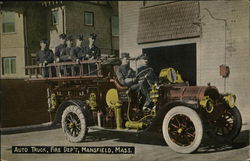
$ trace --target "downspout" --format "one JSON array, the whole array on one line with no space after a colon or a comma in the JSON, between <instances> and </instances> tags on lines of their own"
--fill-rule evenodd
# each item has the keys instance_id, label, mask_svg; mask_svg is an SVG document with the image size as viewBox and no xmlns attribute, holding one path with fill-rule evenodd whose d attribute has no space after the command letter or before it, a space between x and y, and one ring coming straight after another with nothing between
<instances>
[{"instance_id":1,"label":"downspout","mask_svg":"<svg viewBox=\"0 0 250 161\"><path fill-rule=\"evenodd\" d=\"M65 27L65 8L64 10L65 7L60 8L62 9L62 23L63 33L66 34Z\"/></svg>"},{"instance_id":2,"label":"downspout","mask_svg":"<svg viewBox=\"0 0 250 161\"><path fill-rule=\"evenodd\" d=\"M113 42L112 29L112 17L111 15L110 22L110 30L111 44L111 53L112 55L114 51L113 48Z\"/></svg>"},{"instance_id":3,"label":"downspout","mask_svg":"<svg viewBox=\"0 0 250 161\"><path fill-rule=\"evenodd\" d=\"M204 8L202 9L206 10L211 18L218 21L223 21L225 26L225 30L224 37L225 41L224 42L225 51L224 56L224 64L227 65L227 61L226 58L227 54L226 47L226 38L227 24L227 20L226 19L216 18L215 18L209 10L210 9ZM226 77L224 77L224 92L226 92Z\"/></svg>"},{"instance_id":4,"label":"downspout","mask_svg":"<svg viewBox=\"0 0 250 161\"><path fill-rule=\"evenodd\" d=\"M28 48L28 42L27 27L27 22L26 9L23 13L23 24L24 38L24 45L25 59L25 66L28 65L29 65L29 61Z\"/></svg>"}]
</instances>

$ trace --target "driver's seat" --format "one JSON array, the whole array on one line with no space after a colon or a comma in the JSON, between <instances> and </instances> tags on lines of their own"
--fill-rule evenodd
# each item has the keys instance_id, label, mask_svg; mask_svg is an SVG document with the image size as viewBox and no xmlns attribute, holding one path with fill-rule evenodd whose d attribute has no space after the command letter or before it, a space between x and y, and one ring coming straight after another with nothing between
<instances>
[{"instance_id":1,"label":"driver's seat","mask_svg":"<svg viewBox=\"0 0 250 161\"><path fill-rule=\"evenodd\" d=\"M118 90L121 91L127 91L128 89L128 87L126 86L122 86L117 79L117 77L113 77L113 79L110 79L110 82L113 82ZM113 68L115 73L116 74L119 68L118 64L117 66L116 64Z\"/></svg>"}]
</instances>

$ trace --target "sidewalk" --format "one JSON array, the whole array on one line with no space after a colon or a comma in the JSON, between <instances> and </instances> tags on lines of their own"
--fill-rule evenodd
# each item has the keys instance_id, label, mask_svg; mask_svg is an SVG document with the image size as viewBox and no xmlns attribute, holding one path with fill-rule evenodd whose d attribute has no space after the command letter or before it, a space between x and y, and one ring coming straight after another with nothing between
<instances>
[{"instance_id":1,"label":"sidewalk","mask_svg":"<svg viewBox=\"0 0 250 161\"><path fill-rule=\"evenodd\" d=\"M48 122L46 123L39 124L33 125L24 126L14 127L4 128L0 128L1 134L8 134L17 133L28 132L38 130L46 130L56 128L60 126L51 126L52 124L52 122Z\"/></svg>"}]
</instances>

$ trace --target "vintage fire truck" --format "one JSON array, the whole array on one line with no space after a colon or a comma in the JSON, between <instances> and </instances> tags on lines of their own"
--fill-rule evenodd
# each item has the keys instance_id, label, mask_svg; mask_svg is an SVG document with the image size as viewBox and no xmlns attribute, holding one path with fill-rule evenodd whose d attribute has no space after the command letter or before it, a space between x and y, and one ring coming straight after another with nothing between
<instances>
[{"instance_id":1,"label":"vintage fire truck","mask_svg":"<svg viewBox=\"0 0 250 161\"><path fill-rule=\"evenodd\" d=\"M206 134L215 140L223 143L232 141L239 135L242 124L241 114L235 104L236 96L229 93L221 94L215 86L189 86L188 82L182 80L181 75L173 68L162 69L159 75L159 81L151 86L148 92L152 101L151 110L146 112L142 110L144 100L143 96L137 93L129 92L128 87L121 86L116 77L116 71L119 66L119 58L115 57L107 57L101 60L83 61L79 63L70 62L49 64L45 67L33 66L27 66L26 69L29 75L28 81L42 81L47 83L48 108L53 124L61 123L63 131L67 139L71 142L79 142L84 141L89 129L137 132L161 132L168 146L175 151L181 153L191 153L197 150L203 140ZM148 68L136 74L139 79L143 78L153 68ZM48 73L48 77L41 77L46 69ZM95 67L93 71L93 64Z\"/></svg>"}]
</instances>

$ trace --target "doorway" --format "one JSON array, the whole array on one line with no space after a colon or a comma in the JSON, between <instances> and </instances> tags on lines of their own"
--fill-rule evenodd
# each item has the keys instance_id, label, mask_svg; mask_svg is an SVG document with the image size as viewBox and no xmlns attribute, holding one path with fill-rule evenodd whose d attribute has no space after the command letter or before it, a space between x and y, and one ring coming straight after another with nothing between
<instances>
[{"instance_id":1,"label":"doorway","mask_svg":"<svg viewBox=\"0 0 250 161\"><path fill-rule=\"evenodd\" d=\"M147 48L143 49L143 53L146 53L149 58L149 66L153 68L155 71L158 76L160 72L160 70L165 68L172 67L177 70L178 70L182 77L183 81L188 81L190 85L196 85L196 42L191 44L178 45L161 47Z\"/></svg>"}]
</instances>

